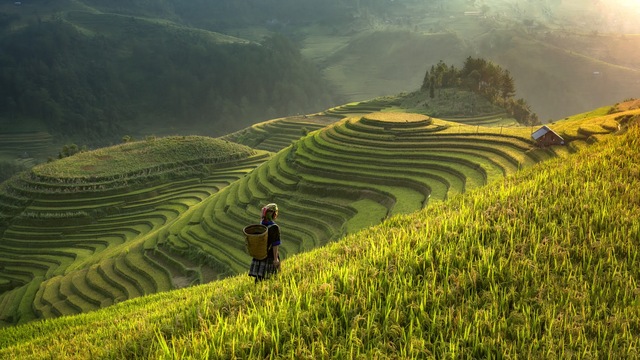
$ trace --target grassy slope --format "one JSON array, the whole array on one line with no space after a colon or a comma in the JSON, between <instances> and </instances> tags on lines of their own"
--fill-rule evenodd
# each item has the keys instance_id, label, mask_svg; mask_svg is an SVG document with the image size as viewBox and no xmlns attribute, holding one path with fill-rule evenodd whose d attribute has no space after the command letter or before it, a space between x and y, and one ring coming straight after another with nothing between
<instances>
[{"instance_id":1,"label":"grassy slope","mask_svg":"<svg viewBox=\"0 0 640 360\"><path fill-rule=\"evenodd\" d=\"M188 209L257 166L252 160L262 161L265 153L237 144L213 138L194 136L178 136L128 143L82 153L51 163L36 166L23 178L17 177L7 182L0 192L0 206L3 224L0 233L0 279L15 279L0 291L0 320L10 319L9 323L54 315L47 313L41 314L43 306L37 299L37 289L56 295L43 302L66 301L68 297L54 289L55 275L63 275L65 285L80 272L94 269L96 264L104 264L111 258L132 259L146 251L144 246L163 227L170 224L182 214L189 215ZM113 294L92 296L100 300L95 304L71 311L63 310L61 314L72 314L107 305L99 303ZM165 280L155 281L156 287L144 290L147 294L172 288L174 284ZM136 265L140 265L147 276L162 276L160 269L144 271L144 261L135 259ZM34 265L44 267L45 276L32 277ZM28 287L33 290L27 295L15 295ZM51 262L43 263L43 258L52 258ZM237 163L247 168L233 168ZM134 297L140 294L134 293L124 298ZM23 274L25 278L18 278L16 274Z\"/></svg>"},{"instance_id":2,"label":"grassy slope","mask_svg":"<svg viewBox=\"0 0 640 360\"><path fill-rule=\"evenodd\" d=\"M35 175L55 178L70 179L79 182L94 178L120 176L169 164L186 163L196 161L223 162L227 159L247 157L252 154L253 150L244 146L212 138L200 136L172 136L169 137L133 142L102 148L92 151L79 153L72 157L68 157L55 162L39 165L32 170Z\"/></svg>"},{"instance_id":3,"label":"grassy slope","mask_svg":"<svg viewBox=\"0 0 640 360\"><path fill-rule=\"evenodd\" d=\"M362 357L436 357L445 358L501 356L531 358L603 357L628 358L638 357L640 310L637 297L640 266L636 241L640 234L638 187L640 183L640 129L637 125L621 137L613 137L567 159L545 162L488 186L412 214L394 217L381 225L350 236L337 243L287 260L279 279L255 286L245 275L211 284L133 300L98 312L0 330L0 358L40 358L61 356L67 358L103 357L107 358L234 357L331 358Z\"/></svg>"},{"instance_id":4,"label":"grassy slope","mask_svg":"<svg viewBox=\"0 0 640 360\"><path fill-rule=\"evenodd\" d=\"M217 191L241 174L208 180L196 179L197 186L188 181L183 184L163 181L163 188L146 188L139 190L110 188L124 182L139 183L155 179L162 173L165 179L174 179L177 171L186 176L190 174L188 169L194 162L209 162L236 151L241 153L249 148L204 137L171 137L121 145L81 154L54 163L36 167L33 171L45 183L26 186L44 187L44 193L31 196L34 202L23 211L22 222L11 224L0 245L23 247L25 242L38 240L49 250L59 250L51 239L63 240L65 253L81 254L74 260L67 259L55 274L64 274L64 279L48 282L50 275L35 280L43 285L28 297L16 297L17 290L0 296L0 318L16 313L15 306L22 303L20 323L35 319L31 307L36 306L38 317L50 318L57 314L48 312L48 302L68 302L65 295L69 290L57 291L58 283L65 285L73 278L81 289L81 295L100 299L98 294L91 294L82 283L82 278L90 279L95 276L93 269L89 269L90 275L84 276L77 272L99 263L111 268L111 264L104 262L114 256L130 259L137 265L144 265L136 258L128 255L127 251L133 249L132 253L157 248L158 239L166 239L168 223L174 223L168 240L180 254L190 256L195 249L186 247L184 241L174 242L176 237L193 242L196 248L205 245L201 250L207 258L213 257L224 270L218 269L217 274L202 274L204 283L218 277L232 266L234 274L241 273L246 266L246 255L237 245L242 243L241 234L234 229L241 228L243 220L238 222L237 216L246 213L250 219L255 211L253 207L245 208L244 201L258 202L276 200L286 209L290 206L300 213L290 219L286 216L281 220L293 222L287 224L289 240L285 248L295 253L310 246L306 239L312 234L314 245L323 244L328 237L342 235L332 232L347 220L346 229L351 232L376 224L385 216L385 205L370 199L351 203L352 209L342 208L353 201L337 195L330 200L323 196L317 199L318 194L300 193L286 185L279 196L280 181L289 184L292 180L279 177L278 161L271 162L259 172L245 178L255 180L233 188L242 190L214 203L222 206L197 206L198 210L185 213L186 209ZM574 120L558 122L552 126L579 148L586 145L585 139L591 134L607 133L616 129L615 114L603 117L611 108L604 108L585 114L577 115ZM331 120L323 116L278 119L251 127L281 139L287 134L291 136L287 143L302 135L301 129L311 125L321 126ZM366 113L397 102L391 98L390 102L380 100L344 106L346 113ZM482 125L482 132L523 137L528 140L529 128L489 129ZM407 203L400 204L400 212L414 211L423 205L414 204L415 198L405 192L398 193ZM96 305L80 304L80 309L61 310L57 315L67 315L97 309ZM155 290L139 290L147 294L172 288L165 278L157 280ZM21 266L31 273L33 266L40 266L41 261L25 253L19 261L29 260L29 265ZM57 185L62 185L74 195L50 198L47 191L57 192ZM332 201L337 207L318 216L317 200L325 204ZM452 129L448 135L456 137L466 126L446 122ZM436 180L432 201L446 197ZM462 191L458 180L445 175L451 182L453 194ZM310 235L308 219L303 215L312 217L312 221L321 220ZM281 179L272 184L262 177L269 173ZM178 274L180 270L172 269L173 282L185 275ZM563 147L553 150L560 155L567 153L572 149ZM110 214L91 225L96 215L106 212ZM94 255L84 253L86 246L94 247ZM45 220L53 217L61 219L57 225ZM472 178L469 189L478 182L483 183L482 179ZM110 298L122 298L117 292L110 291ZM479 132L480 126L467 127L473 133ZM621 111L635 106L620 103ZM3 271L0 275L10 278L18 277ZM242 169L243 174L254 168L255 164ZM107 194L93 193L98 189L107 190ZM495 145L495 152L504 150L503 146ZM233 211L229 218L225 202ZM96 234L89 237L83 234L88 230ZM158 271L143 271L153 277ZM294 187L302 175L296 173ZM102 182L109 179L117 181L112 184ZM112 205L121 210L113 214ZM221 228L216 224L220 221L226 225ZM205 222L209 225L201 229L201 222ZM228 263L228 259L237 259L236 263ZM28 278L19 281L26 286ZM454 166L456 172L464 167ZM80 217L80 223L75 222L75 217ZM305 231L298 234L294 228ZM46 295L41 301L38 294ZM638 114L637 109L628 114ZM15 258L7 263L15 264ZM235 255L228 257L229 250ZM208 247L213 242L215 249ZM36 301L31 306L34 294ZM327 180L335 186L334 180Z\"/></svg>"},{"instance_id":5,"label":"grassy slope","mask_svg":"<svg viewBox=\"0 0 640 360\"><path fill-rule=\"evenodd\" d=\"M463 125L437 120L413 124L408 129L402 130L413 114L395 113L403 121L393 122L394 112L377 113L389 121L380 121L376 126L362 119L362 115L351 117L310 134L271 159L260 168L208 201L202 219L173 232L177 236L186 233L198 233L208 242L242 250L244 239L238 230L253 220L261 204L273 201L280 205L282 225L287 229L287 241L282 251L286 256L306 249L310 243L316 247L343 236L345 230L354 231L376 224L389 214L412 212L423 207L428 202L442 200L453 193L461 192L517 170L518 166L529 166L539 160L552 156L553 152L533 151L528 127L506 129ZM218 253L221 261L238 263L242 273L249 260L243 251L235 254ZM279 122L269 122L262 125L263 132L273 134L267 126L275 127ZM194 244L201 241L184 236L189 243Z\"/></svg>"}]
</instances>

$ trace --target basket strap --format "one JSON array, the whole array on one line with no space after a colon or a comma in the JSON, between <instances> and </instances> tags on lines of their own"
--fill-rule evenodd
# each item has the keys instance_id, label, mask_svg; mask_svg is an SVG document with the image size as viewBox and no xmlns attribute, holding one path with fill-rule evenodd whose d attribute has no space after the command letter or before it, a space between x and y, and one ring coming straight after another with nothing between
<instances>
[{"instance_id":1,"label":"basket strap","mask_svg":"<svg viewBox=\"0 0 640 360\"><path fill-rule=\"evenodd\" d=\"M267 225L267 240L268 244L267 248L267 252L268 254L270 250L271 252L272 246L273 245L269 244L269 229L274 226L277 226L277 224L273 223L275 224Z\"/></svg>"}]
</instances>

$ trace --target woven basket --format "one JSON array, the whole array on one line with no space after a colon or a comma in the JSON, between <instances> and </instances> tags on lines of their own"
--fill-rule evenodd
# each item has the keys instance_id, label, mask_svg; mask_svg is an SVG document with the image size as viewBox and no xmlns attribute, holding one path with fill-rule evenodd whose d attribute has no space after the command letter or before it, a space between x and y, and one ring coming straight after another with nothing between
<instances>
[{"instance_id":1,"label":"woven basket","mask_svg":"<svg viewBox=\"0 0 640 360\"><path fill-rule=\"evenodd\" d=\"M246 226L243 230L245 237L246 248L249 255L258 260L262 260L267 258L268 230L267 226L260 224Z\"/></svg>"}]
</instances>

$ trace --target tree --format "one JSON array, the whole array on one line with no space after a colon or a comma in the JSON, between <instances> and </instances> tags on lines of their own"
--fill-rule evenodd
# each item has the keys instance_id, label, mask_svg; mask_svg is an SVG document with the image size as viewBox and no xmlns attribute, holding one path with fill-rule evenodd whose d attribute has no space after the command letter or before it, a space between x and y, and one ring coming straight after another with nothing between
<instances>
[{"instance_id":1,"label":"tree","mask_svg":"<svg viewBox=\"0 0 640 360\"><path fill-rule=\"evenodd\" d=\"M529 104L523 99L521 98L516 100L511 99L508 103L508 109L510 113L520 124L527 125L539 125L539 120L537 115L531 111Z\"/></svg>"},{"instance_id":2,"label":"tree","mask_svg":"<svg viewBox=\"0 0 640 360\"><path fill-rule=\"evenodd\" d=\"M430 89L431 81L430 83L431 75L431 74L429 70L427 70L424 76L421 88L422 91L426 91L426 90Z\"/></svg>"},{"instance_id":3,"label":"tree","mask_svg":"<svg viewBox=\"0 0 640 360\"><path fill-rule=\"evenodd\" d=\"M509 71L505 70L501 78L500 85L501 89L500 89L502 97L502 98L506 100L513 97L515 94L515 85L514 80Z\"/></svg>"},{"instance_id":4,"label":"tree","mask_svg":"<svg viewBox=\"0 0 640 360\"><path fill-rule=\"evenodd\" d=\"M60 159L74 155L82 151L81 150L76 144L70 144L68 145L64 145L58 155L59 160Z\"/></svg>"},{"instance_id":5,"label":"tree","mask_svg":"<svg viewBox=\"0 0 640 360\"><path fill-rule=\"evenodd\" d=\"M477 70L472 70L468 75L465 80L465 82L467 85L468 89L475 92L479 91L480 85L481 75L479 71Z\"/></svg>"},{"instance_id":6,"label":"tree","mask_svg":"<svg viewBox=\"0 0 640 360\"><path fill-rule=\"evenodd\" d=\"M14 120L18 109L18 105L15 101L13 97L9 96L6 100L5 102L7 111L9 116L9 119Z\"/></svg>"},{"instance_id":7,"label":"tree","mask_svg":"<svg viewBox=\"0 0 640 360\"><path fill-rule=\"evenodd\" d=\"M440 89L444 87L458 87L462 85L469 90L486 98L492 103L503 107L520 123L529 125L539 123L538 117L531 109L524 99L512 100L515 93L515 82L509 71L502 68L498 65L484 59L468 57L465 61L462 69L458 70L453 66L448 66L441 60L427 71L423 80L422 90L426 90L428 85L430 98L435 98L435 88Z\"/></svg>"}]
</instances>

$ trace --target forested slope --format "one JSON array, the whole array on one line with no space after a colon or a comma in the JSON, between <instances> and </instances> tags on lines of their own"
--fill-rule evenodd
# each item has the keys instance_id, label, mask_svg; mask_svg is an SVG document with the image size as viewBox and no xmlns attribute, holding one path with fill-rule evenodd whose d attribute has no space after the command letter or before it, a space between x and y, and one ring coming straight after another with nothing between
<instances>
[{"instance_id":1,"label":"forested slope","mask_svg":"<svg viewBox=\"0 0 640 360\"><path fill-rule=\"evenodd\" d=\"M45 130L56 135L59 141L69 139L85 144L108 144L118 140L124 134L161 134L190 131L194 133L219 136L261 120L289 114L318 111L336 103L316 67L303 58L295 46L283 36L273 36L256 43L203 30L197 30L159 19L151 19L103 12L73 10L54 17L21 23L18 19L8 22L0 33L0 46L3 50L0 61L0 132Z\"/></svg>"}]
</instances>

